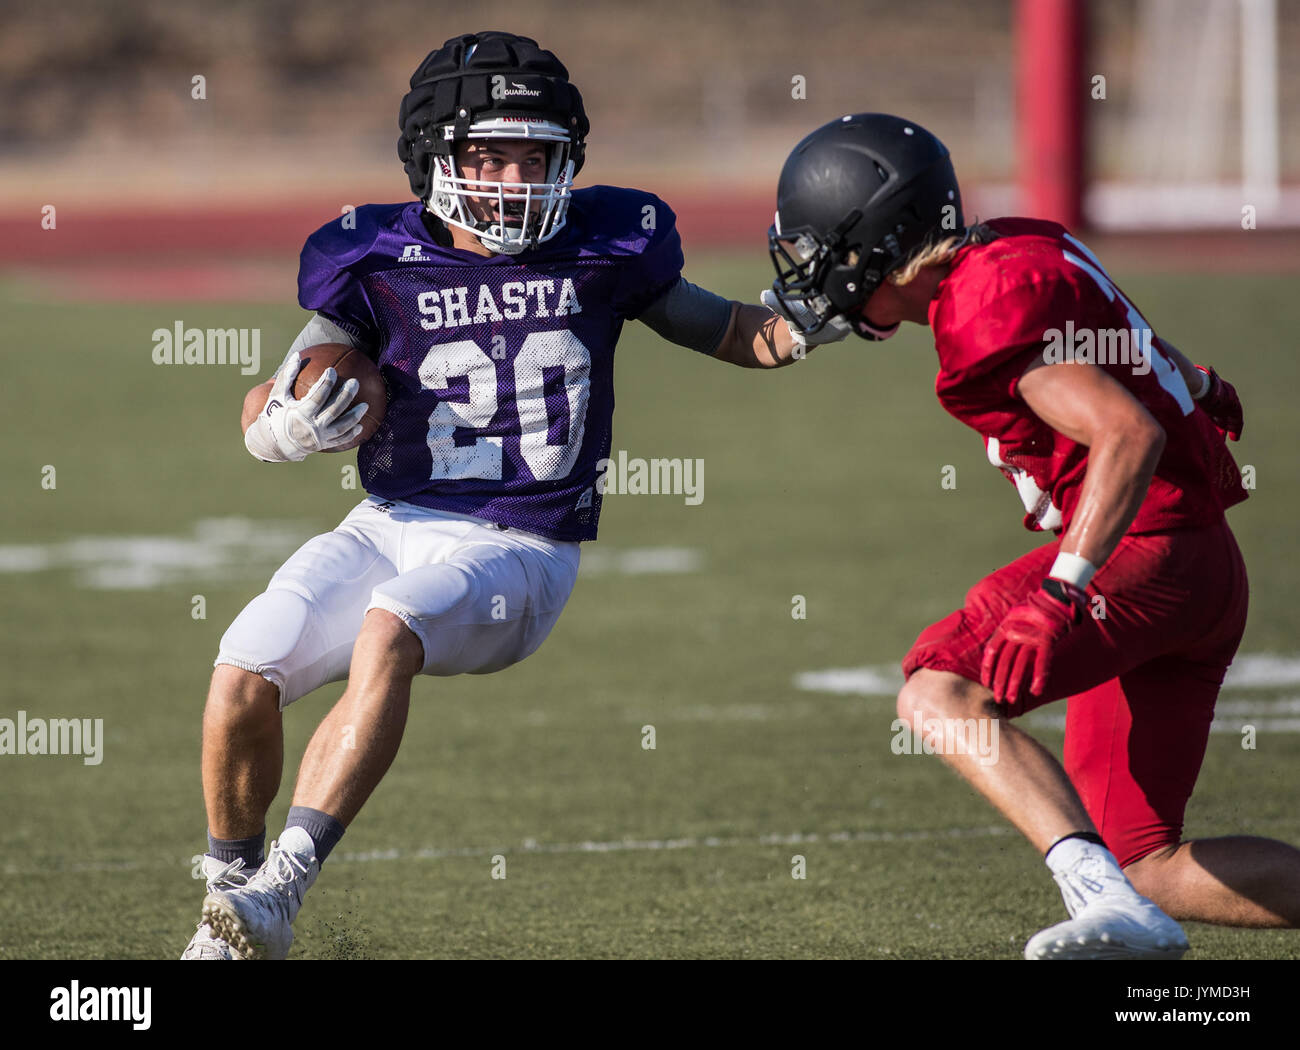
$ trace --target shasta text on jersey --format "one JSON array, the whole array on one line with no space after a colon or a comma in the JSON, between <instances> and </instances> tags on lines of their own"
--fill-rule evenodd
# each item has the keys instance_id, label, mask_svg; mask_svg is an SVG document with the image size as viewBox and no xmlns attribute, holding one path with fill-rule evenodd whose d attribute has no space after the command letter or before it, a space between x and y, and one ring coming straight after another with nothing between
<instances>
[{"instance_id":1,"label":"shasta text on jersey","mask_svg":"<svg viewBox=\"0 0 1300 1050\"><path fill-rule=\"evenodd\" d=\"M540 318L564 316L581 313L582 309L571 278L566 277L560 282L550 279L505 282L500 288L500 305L488 284L480 284L472 297L469 286L450 287L420 293L417 301L422 329L434 330L533 317Z\"/></svg>"}]
</instances>

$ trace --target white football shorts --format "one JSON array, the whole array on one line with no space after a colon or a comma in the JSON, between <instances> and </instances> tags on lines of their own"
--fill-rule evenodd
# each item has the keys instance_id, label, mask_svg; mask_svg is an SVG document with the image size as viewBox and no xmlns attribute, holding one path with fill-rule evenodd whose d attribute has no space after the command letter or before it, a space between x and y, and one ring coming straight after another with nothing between
<instances>
[{"instance_id":1,"label":"white football shorts","mask_svg":"<svg viewBox=\"0 0 1300 1050\"><path fill-rule=\"evenodd\" d=\"M322 685L347 678L354 645L366 612L379 607L399 617L421 640L425 656L423 675L489 674L524 659L541 645L557 620L575 584L579 561L579 543L558 541L462 515L369 496L333 531L308 540L273 576L266 591L251 600L223 636L215 665L230 664L261 675L279 688L281 709Z\"/></svg>"}]
</instances>

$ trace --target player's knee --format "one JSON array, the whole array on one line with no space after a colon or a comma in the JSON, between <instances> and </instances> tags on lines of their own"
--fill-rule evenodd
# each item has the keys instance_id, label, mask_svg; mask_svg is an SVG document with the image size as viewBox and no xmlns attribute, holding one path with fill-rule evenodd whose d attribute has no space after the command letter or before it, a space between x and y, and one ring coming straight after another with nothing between
<instances>
[{"instance_id":1,"label":"player's knee","mask_svg":"<svg viewBox=\"0 0 1300 1050\"><path fill-rule=\"evenodd\" d=\"M279 718L279 688L259 674L228 664L221 664L214 668L204 718L205 724L211 727L238 728L255 731L274 725Z\"/></svg>"},{"instance_id":2,"label":"player's knee","mask_svg":"<svg viewBox=\"0 0 1300 1050\"><path fill-rule=\"evenodd\" d=\"M274 587L253 598L221 638L216 670L222 675L213 674L214 690L219 680L223 684L218 700L233 711L255 701L254 694L269 695L278 703L296 668L303 663L305 646L307 657L323 648L311 603L296 591ZM291 691L283 703L297 699L303 691Z\"/></svg>"},{"instance_id":3,"label":"player's knee","mask_svg":"<svg viewBox=\"0 0 1300 1050\"><path fill-rule=\"evenodd\" d=\"M954 674L922 667L913 672L898 694L897 705L898 717L910 723L916 718L942 717L964 718L996 716L997 710L987 690Z\"/></svg>"},{"instance_id":4,"label":"player's knee","mask_svg":"<svg viewBox=\"0 0 1300 1050\"><path fill-rule=\"evenodd\" d=\"M380 662L394 673L411 677L419 673L425 658L423 643L401 617L383 608L371 608L366 614L358 641L358 649L379 658Z\"/></svg>"},{"instance_id":5,"label":"player's knee","mask_svg":"<svg viewBox=\"0 0 1300 1050\"><path fill-rule=\"evenodd\" d=\"M458 566L442 563L412 570L374 587L361 635L383 647L404 666L406 661L415 660L411 675L417 674L436 658L440 648L439 637L475 620L475 608L481 587L476 579ZM359 651L371 652L373 644L361 649L358 638Z\"/></svg>"},{"instance_id":6,"label":"player's knee","mask_svg":"<svg viewBox=\"0 0 1300 1050\"><path fill-rule=\"evenodd\" d=\"M924 672L918 671L908 678L897 697L896 712L898 717L906 721L910 724L917 713L924 711L925 693L923 683L918 681L919 676Z\"/></svg>"}]
</instances>

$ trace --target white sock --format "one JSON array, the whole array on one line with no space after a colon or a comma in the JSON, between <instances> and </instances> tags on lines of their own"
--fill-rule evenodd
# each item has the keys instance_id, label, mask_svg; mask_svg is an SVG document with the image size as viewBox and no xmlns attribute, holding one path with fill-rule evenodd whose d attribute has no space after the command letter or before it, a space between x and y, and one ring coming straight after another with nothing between
<instances>
[{"instance_id":1,"label":"white sock","mask_svg":"<svg viewBox=\"0 0 1300 1050\"><path fill-rule=\"evenodd\" d=\"M1103 846L1077 838L1067 838L1054 845L1044 859L1057 883L1068 912L1074 918L1082 910L1109 894L1127 891L1136 894L1112 853Z\"/></svg>"},{"instance_id":2,"label":"white sock","mask_svg":"<svg viewBox=\"0 0 1300 1050\"><path fill-rule=\"evenodd\" d=\"M1044 858L1046 864L1054 874L1073 869L1082 859L1089 858L1107 879L1127 880L1115 857L1106 847L1078 838L1066 838L1056 843Z\"/></svg>"}]
</instances>

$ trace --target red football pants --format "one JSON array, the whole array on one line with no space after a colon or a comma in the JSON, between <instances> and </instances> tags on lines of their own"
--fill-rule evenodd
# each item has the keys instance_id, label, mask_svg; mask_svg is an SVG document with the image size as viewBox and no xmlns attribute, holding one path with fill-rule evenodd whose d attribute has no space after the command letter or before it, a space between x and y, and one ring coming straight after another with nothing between
<instances>
[{"instance_id":1,"label":"red football pants","mask_svg":"<svg viewBox=\"0 0 1300 1050\"><path fill-rule=\"evenodd\" d=\"M1010 718L1067 696L1065 769L1103 838L1123 867L1159 848L1180 842L1185 810L1203 759L1218 692L1245 629L1249 589L1244 562L1225 520L1214 525L1171 532L1124 537L1087 589L1092 613L1058 645L1044 693L1004 707ZM984 648L1007 611L1039 588L1058 552L1059 540L1032 551L977 583L967 594L964 607L924 630L903 661L905 676L921 667L952 672L979 683Z\"/></svg>"}]
</instances>

